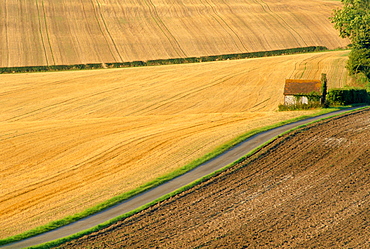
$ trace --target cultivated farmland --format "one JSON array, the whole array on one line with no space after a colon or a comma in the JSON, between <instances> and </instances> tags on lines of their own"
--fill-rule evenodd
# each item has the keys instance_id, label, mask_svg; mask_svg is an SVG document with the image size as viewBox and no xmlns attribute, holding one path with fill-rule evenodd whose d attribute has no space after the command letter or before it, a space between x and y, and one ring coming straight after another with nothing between
<instances>
[{"instance_id":1,"label":"cultivated farmland","mask_svg":"<svg viewBox=\"0 0 370 249\"><path fill-rule=\"evenodd\" d=\"M65 0L61 1L49 0L28 1L14 0L12 1L2 1L0 33L0 67L55 65L64 65L86 63L101 63L200 56L260 51L312 46L325 46L330 49L346 46L350 41L338 37L338 33L328 19L333 9L339 7L341 3L337 1L309 0L242 0L179 0L175 1L165 0Z\"/></svg>"},{"instance_id":2,"label":"cultivated farmland","mask_svg":"<svg viewBox=\"0 0 370 249\"><path fill-rule=\"evenodd\" d=\"M1 166L0 207L0 234L2 238L22 232L57 219L80 212L105 200L138 187L145 183L174 170L211 151L221 144L250 130L306 114L310 114L316 111L294 112L276 112L278 105L283 102L283 91L285 78L319 78L322 72L327 73L329 87L339 87L352 83L344 68L347 58L348 50L243 60L122 69L3 75L0 79L0 162Z\"/></svg>"},{"instance_id":3,"label":"cultivated farmland","mask_svg":"<svg viewBox=\"0 0 370 249\"><path fill-rule=\"evenodd\" d=\"M330 119L310 126L279 138L243 162L200 184L185 192L173 197L100 231L65 244L58 248L246 248L370 248L369 237L370 199L369 192L370 176L369 153L370 129L369 108L355 113Z\"/></svg>"}]
</instances>

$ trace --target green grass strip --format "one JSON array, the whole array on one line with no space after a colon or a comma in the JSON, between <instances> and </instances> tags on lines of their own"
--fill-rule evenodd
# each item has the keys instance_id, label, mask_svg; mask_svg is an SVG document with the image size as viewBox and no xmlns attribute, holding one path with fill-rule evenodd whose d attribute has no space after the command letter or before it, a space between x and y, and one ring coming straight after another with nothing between
<instances>
[{"instance_id":1,"label":"green grass strip","mask_svg":"<svg viewBox=\"0 0 370 249\"><path fill-rule=\"evenodd\" d=\"M291 123L332 112L348 108L354 106L346 106L344 107L336 107L323 109L319 112L311 115L307 115L285 121L272 125L250 131L220 146L213 151L194 161L183 167L168 174L158 178L141 186L136 189L115 197L75 215L68 216L63 219L56 221L50 223L25 232L17 235L0 240L0 246L8 244L38 235L66 225L109 208L145 191L171 180L195 168L205 162L219 155L235 146L241 142L259 133ZM92 228L70 236L30 248L46 248L64 243L64 242L72 240L93 232L97 231L147 208L157 203L186 190L196 185L243 160L252 154L257 150L269 143L270 141L252 151L245 156L233 163L223 168L192 183L162 197L137 209L134 210L117 217ZM292 129L293 130L301 127L302 126ZM287 132L282 133L286 134Z\"/></svg>"}]
</instances>

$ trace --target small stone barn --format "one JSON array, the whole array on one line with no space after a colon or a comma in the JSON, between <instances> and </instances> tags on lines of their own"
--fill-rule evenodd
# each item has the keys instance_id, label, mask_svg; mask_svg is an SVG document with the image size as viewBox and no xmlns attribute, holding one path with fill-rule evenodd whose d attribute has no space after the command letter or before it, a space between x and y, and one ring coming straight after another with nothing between
<instances>
[{"instance_id":1,"label":"small stone barn","mask_svg":"<svg viewBox=\"0 0 370 249\"><path fill-rule=\"evenodd\" d=\"M315 99L315 100L319 100L321 96L321 88L322 84L320 80L302 80L290 79L286 79L284 90L284 105L303 104L308 104Z\"/></svg>"}]
</instances>

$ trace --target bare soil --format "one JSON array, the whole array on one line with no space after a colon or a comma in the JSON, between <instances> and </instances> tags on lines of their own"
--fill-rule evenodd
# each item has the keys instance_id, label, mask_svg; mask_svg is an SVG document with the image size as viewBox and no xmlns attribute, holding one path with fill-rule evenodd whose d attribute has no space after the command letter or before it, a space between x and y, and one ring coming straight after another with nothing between
<instances>
[{"instance_id":1,"label":"bare soil","mask_svg":"<svg viewBox=\"0 0 370 249\"><path fill-rule=\"evenodd\" d=\"M249 158L215 177L189 190L156 205L98 232L64 244L59 248L289 248L370 248L370 157L369 153L370 133L370 108L336 117L302 128L277 139Z\"/></svg>"}]
</instances>

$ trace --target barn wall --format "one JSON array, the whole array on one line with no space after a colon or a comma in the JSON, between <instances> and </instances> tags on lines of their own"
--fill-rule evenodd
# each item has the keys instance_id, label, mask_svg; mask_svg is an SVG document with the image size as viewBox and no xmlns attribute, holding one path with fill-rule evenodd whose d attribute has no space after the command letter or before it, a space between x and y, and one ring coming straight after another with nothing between
<instances>
[{"instance_id":1,"label":"barn wall","mask_svg":"<svg viewBox=\"0 0 370 249\"><path fill-rule=\"evenodd\" d=\"M308 98L306 96L302 96L298 97L291 95L286 95L284 99L284 104L286 105L303 104L308 104L309 102Z\"/></svg>"}]
</instances>

